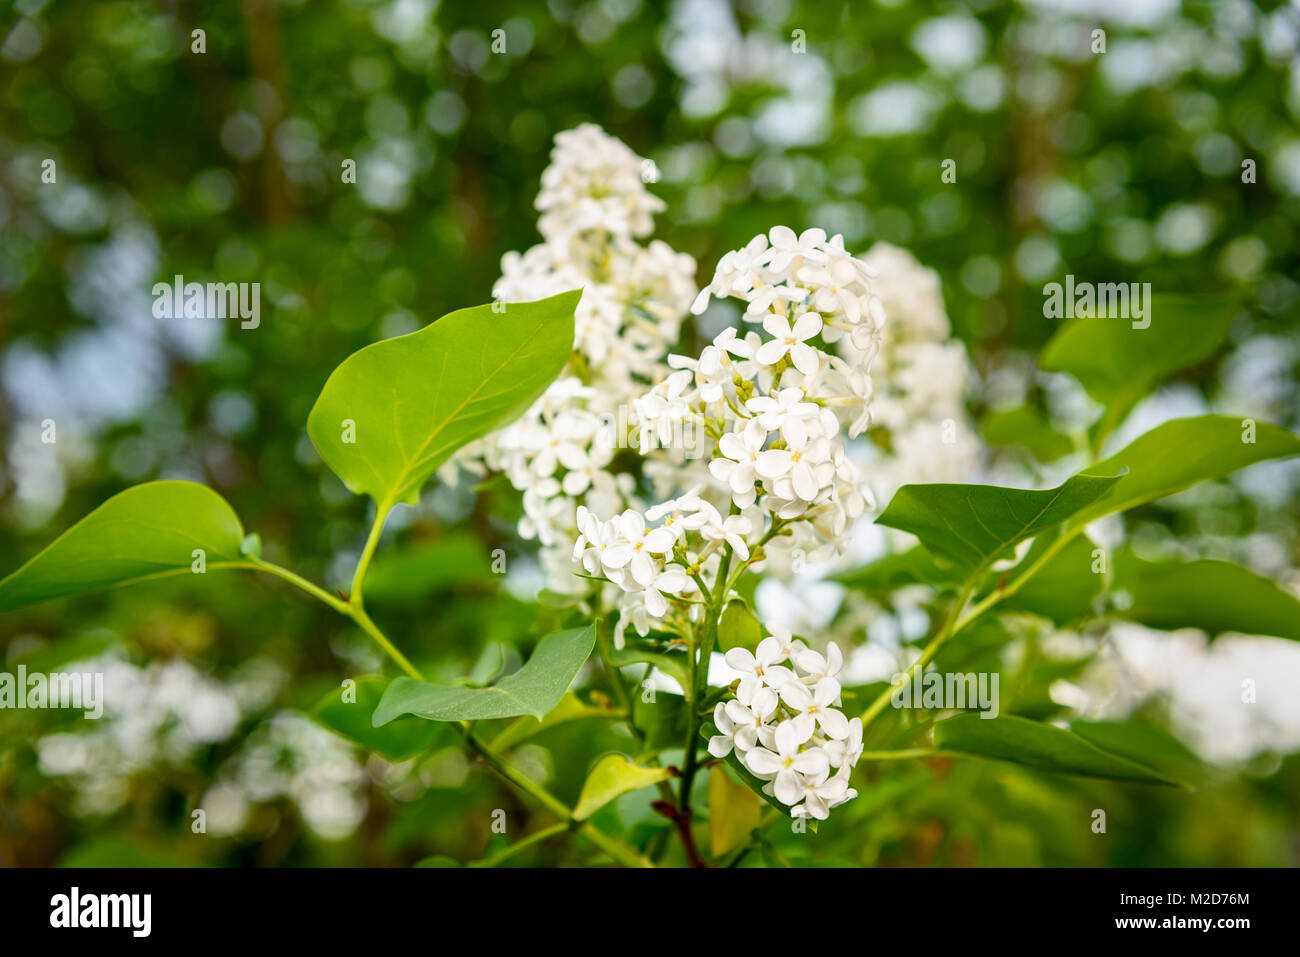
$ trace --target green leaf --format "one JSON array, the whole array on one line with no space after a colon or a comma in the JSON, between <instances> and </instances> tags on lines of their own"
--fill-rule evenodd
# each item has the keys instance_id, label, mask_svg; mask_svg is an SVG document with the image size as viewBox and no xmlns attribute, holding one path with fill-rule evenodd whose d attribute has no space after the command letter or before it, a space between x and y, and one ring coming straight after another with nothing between
<instances>
[{"instance_id":1,"label":"green leaf","mask_svg":"<svg viewBox=\"0 0 1300 957\"><path fill-rule=\"evenodd\" d=\"M1167 496L1203 481L1218 478L1238 469L1264 460L1300 454L1300 438L1288 430L1268 423L1254 423L1254 442L1244 441L1250 435L1242 419L1225 416L1211 415L1169 421L1146 433L1119 452L1090 468L1091 473L1113 474L1127 468L1128 473L1120 477L1111 496L1089 504L1071 519L1071 525L1078 526L1110 513L1125 510L1139 504Z\"/></svg>"},{"instance_id":2,"label":"green leaf","mask_svg":"<svg viewBox=\"0 0 1300 957\"><path fill-rule=\"evenodd\" d=\"M463 678L456 680L454 684L472 687L482 687L492 684L508 667L508 658L512 664L518 665L518 657L514 650L503 643L493 641L485 645L481 651L478 659L472 667L469 674Z\"/></svg>"},{"instance_id":3,"label":"green leaf","mask_svg":"<svg viewBox=\"0 0 1300 957\"><path fill-rule=\"evenodd\" d=\"M1149 304L1149 327L1134 329L1130 321L1116 318L1080 318L1069 321L1046 343L1039 362L1045 370L1066 372L1077 378L1091 397L1107 408L1094 430L1094 439L1105 437L1163 378L1212 356L1226 340L1233 319L1239 308L1234 298L1154 296Z\"/></svg>"},{"instance_id":4,"label":"green leaf","mask_svg":"<svg viewBox=\"0 0 1300 957\"><path fill-rule=\"evenodd\" d=\"M1014 763L1042 771L1133 782L1175 785L1180 783L1152 769L1100 748L1069 731L1014 716L1001 716L989 719L975 714L963 714L935 723L934 728L934 745L941 750Z\"/></svg>"},{"instance_id":5,"label":"green leaf","mask_svg":"<svg viewBox=\"0 0 1300 957\"><path fill-rule=\"evenodd\" d=\"M609 653L609 662L619 668L640 663L651 664L660 671L676 680L683 689L690 685L685 658L649 650L636 645L629 645L622 649L611 649Z\"/></svg>"},{"instance_id":6,"label":"green leaf","mask_svg":"<svg viewBox=\"0 0 1300 957\"><path fill-rule=\"evenodd\" d=\"M1025 447L1040 462L1053 462L1074 450L1074 444L1069 437L1053 428L1036 408L1029 406L1020 406L1014 408L989 412L980 423L980 430L986 442L993 445Z\"/></svg>"},{"instance_id":7,"label":"green leaf","mask_svg":"<svg viewBox=\"0 0 1300 957\"><path fill-rule=\"evenodd\" d=\"M430 749L445 729L440 725L428 722L412 720L397 721L380 728L372 726L371 717L389 682L380 676L365 676L355 680L355 701L344 701L344 688L332 690L322 697L310 713L320 723L334 732L359 744L366 749L394 761L401 761Z\"/></svg>"},{"instance_id":8,"label":"green leaf","mask_svg":"<svg viewBox=\"0 0 1300 957\"><path fill-rule=\"evenodd\" d=\"M718 858L745 844L751 833L760 823L763 802L747 787L736 782L724 768L719 766L710 771L708 798L709 820L712 856Z\"/></svg>"},{"instance_id":9,"label":"green leaf","mask_svg":"<svg viewBox=\"0 0 1300 957\"><path fill-rule=\"evenodd\" d=\"M1004 600L1003 608L1029 611L1062 625L1077 621L1090 615L1106 581L1105 576L1093 570L1095 544L1083 534L1073 538L1016 592ZM1043 552L1055 542L1056 536L1044 536L1036 540L1016 569L1007 573L1008 580L1018 577L1020 570L1032 567L1039 559Z\"/></svg>"},{"instance_id":10,"label":"green leaf","mask_svg":"<svg viewBox=\"0 0 1300 957\"><path fill-rule=\"evenodd\" d=\"M249 560L240 552L245 535L237 515L218 493L202 485L185 481L158 481L132 487L110 498L0 583L0 612L64 596L175 575L195 573L196 550L202 550L204 571L248 566Z\"/></svg>"},{"instance_id":11,"label":"green leaf","mask_svg":"<svg viewBox=\"0 0 1300 957\"><path fill-rule=\"evenodd\" d=\"M1169 630L1187 627L1204 630L1212 637L1227 631L1300 640L1300 600L1270 580L1232 563L1212 560L1147 562L1126 551L1116 557L1115 588L1127 592L1131 602L1115 612L1118 616L1156 629Z\"/></svg>"},{"instance_id":12,"label":"green leaf","mask_svg":"<svg viewBox=\"0 0 1300 957\"><path fill-rule=\"evenodd\" d=\"M971 572L983 570L1022 541L1057 526L1104 498L1119 479L1101 467L1074 476L1057 488L1038 491L979 485L953 484L906 485L899 489L877 523L915 534L933 555Z\"/></svg>"},{"instance_id":13,"label":"green leaf","mask_svg":"<svg viewBox=\"0 0 1300 957\"><path fill-rule=\"evenodd\" d=\"M573 693L568 693L561 699L560 703L539 720L532 716L522 716L509 725L490 742L493 751L502 752L515 747L532 736L556 726L571 721L592 718L614 719L626 716L626 712L618 708L587 703Z\"/></svg>"},{"instance_id":14,"label":"green leaf","mask_svg":"<svg viewBox=\"0 0 1300 957\"><path fill-rule=\"evenodd\" d=\"M625 794L665 781L672 776L672 772L663 767L648 767L635 764L622 754L608 754L597 761L584 784L573 814L574 820L584 820L606 804Z\"/></svg>"},{"instance_id":15,"label":"green leaf","mask_svg":"<svg viewBox=\"0 0 1300 957\"><path fill-rule=\"evenodd\" d=\"M873 596L883 596L908 585L923 584L939 587L955 586L961 584L961 577L953 567L939 564L923 546L915 546L905 551L889 554L866 565L831 577L846 586Z\"/></svg>"},{"instance_id":16,"label":"green leaf","mask_svg":"<svg viewBox=\"0 0 1300 957\"><path fill-rule=\"evenodd\" d=\"M688 713L684 698L680 695L661 692L648 696L638 688L632 695L633 722L642 732L645 738L644 745L637 757L641 761L669 749L680 748L686 731Z\"/></svg>"},{"instance_id":17,"label":"green leaf","mask_svg":"<svg viewBox=\"0 0 1300 957\"><path fill-rule=\"evenodd\" d=\"M1099 748L1156 770L1175 780L1194 783L1203 777L1207 769L1199 757L1175 738L1164 728L1147 721L1132 719L1120 721L1073 721L1069 727L1073 733Z\"/></svg>"},{"instance_id":18,"label":"green leaf","mask_svg":"<svg viewBox=\"0 0 1300 957\"><path fill-rule=\"evenodd\" d=\"M434 721L481 720L532 715L539 719L556 706L591 653L595 640L595 625L553 633L541 639L531 658L516 672L492 687L479 689L435 684L404 677L397 678L388 687L374 712L373 725L378 728L406 713Z\"/></svg>"},{"instance_id":19,"label":"green leaf","mask_svg":"<svg viewBox=\"0 0 1300 957\"><path fill-rule=\"evenodd\" d=\"M763 629L746 602L738 598L730 601L720 617L717 633L717 650L724 652L739 647L752 650L756 648L763 636Z\"/></svg>"},{"instance_id":20,"label":"green leaf","mask_svg":"<svg viewBox=\"0 0 1300 957\"><path fill-rule=\"evenodd\" d=\"M353 493L370 495L383 509L399 502L416 503L422 483L461 446L520 416L561 372L571 355L574 338L573 314L582 292L576 290L535 302L485 305L456 311L414 333L374 343L349 357L332 372L308 418L308 432L323 458Z\"/></svg>"}]
</instances>

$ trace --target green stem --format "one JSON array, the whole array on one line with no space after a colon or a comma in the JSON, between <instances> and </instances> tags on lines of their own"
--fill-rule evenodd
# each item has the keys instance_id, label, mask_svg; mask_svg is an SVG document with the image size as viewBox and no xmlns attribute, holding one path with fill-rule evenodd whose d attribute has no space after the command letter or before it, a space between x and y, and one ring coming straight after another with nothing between
<instances>
[{"instance_id":1,"label":"green stem","mask_svg":"<svg viewBox=\"0 0 1300 957\"><path fill-rule=\"evenodd\" d=\"M864 726L870 723L884 709L895 692L911 681L916 671L925 667L943 645L973 621L1000 602L1015 594L1082 531L1081 526L1064 530L1034 562L1007 585L995 589L968 609L964 610L979 575L972 576L964 585L943 627L899 681L894 683L877 697L861 716Z\"/></svg>"},{"instance_id":2,"label":"green stem","mask_svg":"<svg viewBox=\"0 0 1300 957\"><path fill-rule=\"evenodd\" d=\"M955 634L990 608L1016 593L1053 558L1062 550L1082 531L1082 527L1076 527L1062 532L1032 565L1005 586L995 590L971 607L969 611L958 620L954 629Z\"/></svg>"},{"instance_id":3,"label":"green stem","mask_svg":"<svg viewBox=\"0 0 1300 957\"><path fill-rule=\"evenodd\" d=\"M860 760L876 761L887 760L901 760L925 758L930 757L943 756L944 752L929 748L914 748L910 749L904 749L877 751L863 751L860 756Z\"/></svg>"},{"instance_id":4,"label":"green stem","mask_svg":"<svg viewBox=\"0 0 1300 957\"><path fill-rule=\"evenodd\" d=\"M362 592L364 580L381 535L386 518L391 509L390 505L377 503L375 516L356 569L354 574L349 601L359 606L362 602Z\"/></svg>"},{"instance_id":5,"label":"green stem","mask_svg":"<svg viewBox=\"0 0 1300 957\"><path fill-rule=\"evenodd\" d=\"M457 726L467 745L503 778L530 795L564 822L564 829L572 828L615 860L629 867L653 867L651 863L631 848L587 822L575 822L570 808L535 782L506 762L504 758L474 735L467 722L458 722ZM343 602L299 575L281 567L259 559L249 561L245 567L266 571L293 584L355 622L373 638L408 675L419 680L424 680L418 669L399 651L370 618L360 603L359 585L365 569L359 567L351 601ZM377 516L362 560L368 562L387 511L382 509Z\"/></svg>"},{"instance_id":6,"label":"green stem","mask_svg":"<svg viewBox=\"0 0 1300 957\"><path fill-rule=\"evenodd\" d=\"M250 563L247 567L267 572L287 581L326 604L340 614L353 620L376 641L385 652L411 677L422 680L421 674L407 658L391 643L370 618L361 605L355 602L344 602L313 583L291 571L275 564L257 559Z\"/></svg>"},{"instance_id":7,"label":"green stem","mask_svg":"<svg viewBox=\"0 0 1300 957\"><path fill-rule=\"evenodd\" d=\"M460 721L455 724L467 745L501 776L532 796L541 804L557 816L565 820L571 820L571 810L547 791L510 764L474 734L468 722Z\"/></svg>"},{"instance_id":8,"label":"green stem","mask_svg":"<svg viewBox=\"0 0 1300 957\"><path fill-rule=\"evenodd\" d=\"M382 632L368 615L360 604L353 604L346 613L381 646L383 650L405 671L407 675L418 680L424 680L422 674Z\"/></svg>"},{"instance_id":9,"label":"green stem","mask_svg":"<svg viewBox=\"0 0 1300 957\"><path fill-rule=\"evenodd\" d=\"M605 834L588 822L576 823L573 818L571 809L545 789L509 764L498 754L474 735L467 722L458 722L457 727L469 747L474 751L501 776L528 794L570 826L576 825L577 832L625 866L640 868L653 866L648 860L619 841Z\"/></svg>"},{"instance_id":10,"label":"green stem","mask_svg":"<svg viewBox=\"0 0 1300 957\"><path fill-rule=\"evenodd\" d=\"M253 559L243 567L265 572L274 575L292 584L326 604L340 614L351 615L347 603L299 575L276 564L259 559Z\"/></svg>"},{"instance_id":11,"label":"green stem","mask_svg":"<svg viewBox=\"0 0 1300 957\"><path fill-rule=\"evenodd\" d=\"M964 585L948 614L942 627L927 645L918 659L911 664L902 677L885 689L860 716L864 728L872 722L889 704L894 694L901 688L911 682L915 673L927 665L951 636L956 633L959 614L965 606L974 587L973 579Z\"/></svg>"},{"instance_id":12,"label":"green stem","mask_svg":"<svg viewBox=\"0 0 1300 957\"><path fill-rule=\"evenodd\" d=\"M700 718L697 705L701 692L707 685L707 678L711 655L716 642L717 626L722 604L729 592L728 577L732 553L731 545L726 545L715 583L714 594L708 599L698 643L694 641L696 630L692 628L691 667L689 678L690 688L683 689L687 699L687 721L684 762L679 793L679 808L682 814L689 815L691 790L698 765L697 755Z\"/></svg>"},{"instance_id":13,"label":"green stem","mask_svg":"<svg viewBox=\"0 0 1300 957\"><path fill-rule=\"evenodd\" d=\"M561 822L557 824L544 828L522 838L513 844L492 856L468 865L473 868L493 868L515 856L530 847L557 835L564 833L568 830L568 823Z\"/></svg>"}]
</instances>

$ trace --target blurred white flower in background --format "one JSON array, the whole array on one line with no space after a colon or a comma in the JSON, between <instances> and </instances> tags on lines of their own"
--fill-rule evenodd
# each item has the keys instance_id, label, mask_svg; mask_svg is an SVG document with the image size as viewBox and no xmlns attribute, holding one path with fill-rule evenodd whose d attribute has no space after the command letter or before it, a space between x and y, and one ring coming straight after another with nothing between
<instances>
[{"instance_id":1,"label":"blurred white flower in background","mask_svg":"<svg viewBox=\"0 0 1300 957\"><path fill-rule=\"evenodd\" d=\"M309 828L325 839L340 839L352 833L364 817L367 806L364 790L366 775L354 745L302 714L280 710L248 736L237 753L220 768L216 782L200 801L200 807L212 810L208 822L211 834L237 834L246 824L251 805L291 800Z\"/></svg>"},{"instance_id":2,"label":"blurred white flower in background","mask_svg":"<svg viewBox=\"0 0 1300 957\"><path fill-rule=\"evenodd\" d=\"M127 798L131 778L156 766L182 766L202 747L229 739L240 725L246 706L259 706L265 693L266 679L255 667L245 671L247 686L237 679L227 684L208 677L181 659L156 660L139 667L119 657L105 656L65 665L61 671L103 674L103 716L73 731L48 734L36 740L39 768L46 776L67 778L78 793L77 810L87 814L108 814L119 809ZM283 681L282 671L274 682Z\"/></svg>"},{"instance_id":3,"label":"blurred white flower in background","mask_svg":"<svg viewBox=\"0 0 1300 957\"><path fill-rule=\"evenodd\" d=\"M1211 642L1203 632L1190 629L1164 633L1131 623L1116 623L1108 631L1102 655L1076 683L1052 690L1053 697L1088 718L1125 718L1140 706L1155 702L1165 707L1173 731L1206 760L1223 765L1239 763L1265 753L1285 754L1300 750L1300 645L1283 639L1226 634Z\"/></svg>"}]
</instances>

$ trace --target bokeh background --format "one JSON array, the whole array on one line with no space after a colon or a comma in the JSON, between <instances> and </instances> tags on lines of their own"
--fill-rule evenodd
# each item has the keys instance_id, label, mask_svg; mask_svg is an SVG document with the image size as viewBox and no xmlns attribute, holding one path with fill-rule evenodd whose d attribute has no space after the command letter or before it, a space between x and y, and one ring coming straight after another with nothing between
<instances>
[{"instance_id":1,"label":"bokeh background","mask_svg":"<svg viewBox=\"0 0 1300 957\"><path fill-rule=\"evenodd\" d=\"M490 298L502 254L537 242L533 201L554 133L591 120L653 160L666 205L655 235L698 259L702 284L720 255L777 223L841 232L851 249L896 242L940 273L949 314L980 375L969 409L977 422L1010 400L1067 419L1080 393L1034 366L1056 323L1043 317L1042 284L1064 276L1149 283L1164 293L1236 292L1245 306L1229 347L1134 412L1139 424L1215 408L1299 428L1300 7L1231 0L1047 0L1021 3L567 0L543 2L14 0L0 19L0 572L7 573L114 491L156 477L188 477L216 487L263 539L266 556L344 588L368 524L365 509L318 460L304 431L307 413L329 371L356 348ZM401 762L368 756L306 715L343 677L381 670L363 634L273 580L226 574L199 588L180 580L46 604L0 620L0 658L38 670L95 658L130 706L96 724L56 713L0 712L0 864L406 865L434 856L473 861L503 843L491 830L493 808L530 820L520 797L472 766L452 740L431 739L428 756ZM1300 684L1291 699L1224 741L1214 713L1166 688L1139 702L1215 763L1206 785L1191 795L935 763L891 769L816 834L788 840L787 859L862 864L1296 865L1300 856ZM512 647L550 621L516 530L518 495L499 482L476 494L437 486L391 519L393 548L414 557L367 591L378 617L412 657L446 680L469 673L491 641ZM1298 586L1297 470L1279 466L1214 485L1189 508L1154 508L1141 519L1159 534ZM262 283L262 325L153 319L151 285L174 276ZM525 744L514 759L564 792L619 735L571 725ZM988 437L987 468L1036 479L1030 459ZM627 801L614 810L629 833L668 824ZM1288 681L1297 675L1293 652L1244 648ZM572 862L573 845L553 841L520 862ZM1214 663L1185 635L1187 683ZM1113 809L1105 840L1079 824L1098 805ZM493 548L511 556L507 581L489 571ZM191 811L202 806L209 833L192 834ZM357 183L340 182L344 160L356 160ZM940 180L943 160L956 160L956 183ZM45 419L57 423L57 443L40 441ZM45 159L56 161L57 182L41 182ZM1092 53L1094 29L1105 30L1106 53Z\"/></svg>"}]
</instances>

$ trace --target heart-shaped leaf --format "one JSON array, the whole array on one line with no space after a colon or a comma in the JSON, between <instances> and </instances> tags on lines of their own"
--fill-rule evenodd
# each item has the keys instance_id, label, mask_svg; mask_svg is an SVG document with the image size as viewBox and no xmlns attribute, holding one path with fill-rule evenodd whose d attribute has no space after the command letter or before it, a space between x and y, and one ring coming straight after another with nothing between
<instances>
[{"instance_id":1,"label":"heart-shaped leaf","mask_svg":"<svg viewBox=\"0 0 1300 957\"><path fill-rule=\"evenodd\" d=\"M352 492L371 496L384 509L398 502L414 503L425 480L461 446L520 416L561 372L571 355L574 336L573 314L582 292L575 290L535 302L485 305L456 311L411 334L371 344L351 356L332 372L308 418L308 431L319 453Z\"/></svg>"},{"instance_id":2,"label":"heart-shaped leaf","mask_svg":"<svg viewBox=\"0 0 1300 957\"><path fill-rule=\"evenodd\" d=\"M934 745L941 750L1015 763L1043 771L1133 782L1175 785L1180 783L1148 767L1102 749L1067 730L1013 716L985 718L975 714L961 714L934 724Z\"/></svg>"},{"instance_id":3,"label":"heart-shaped leaf","mask_svg":"<svg viewBox=\"0 0 1300 957\"><path fill-rule=\"evenodd\" d=\"M0 612L59 597L178 574L197 574L222 568L247 567L250 563L240 550L245 536L237 515L220 495L205 486L185 481L156 481L132 487L107 500L16 571L0 582Z\"/></svg>"},{"instance_id":4,"label":"heart-shaped leaf","mask_svg":"<svg viewBox=\"0 0 1300 957\"><path fill-rule=\"evenodd\" d=\"M490 688L472 688L434 684L404 677L397 678L388 687L373 714L373 726L380 727L406 713L434 721L481 720L531 715L539 719L557 705L591 652L595 641L595 625L553 633L540 640L532 656L520 669Z\"/></svg>"},{"instance_id":5,"label":"heart-shaped leaf","mask_svg":"<svg viewBox=\"0 0 1300 957\"><path fill-rule=\"evenodd\" d=\"M625 794L665 781L672 776L672 771L663 767L650 767L637 765L621 754L609 754L598 760L589 774L573 812L574 820L584 820L606 804Z\"/></svg>"}]
</instances>

